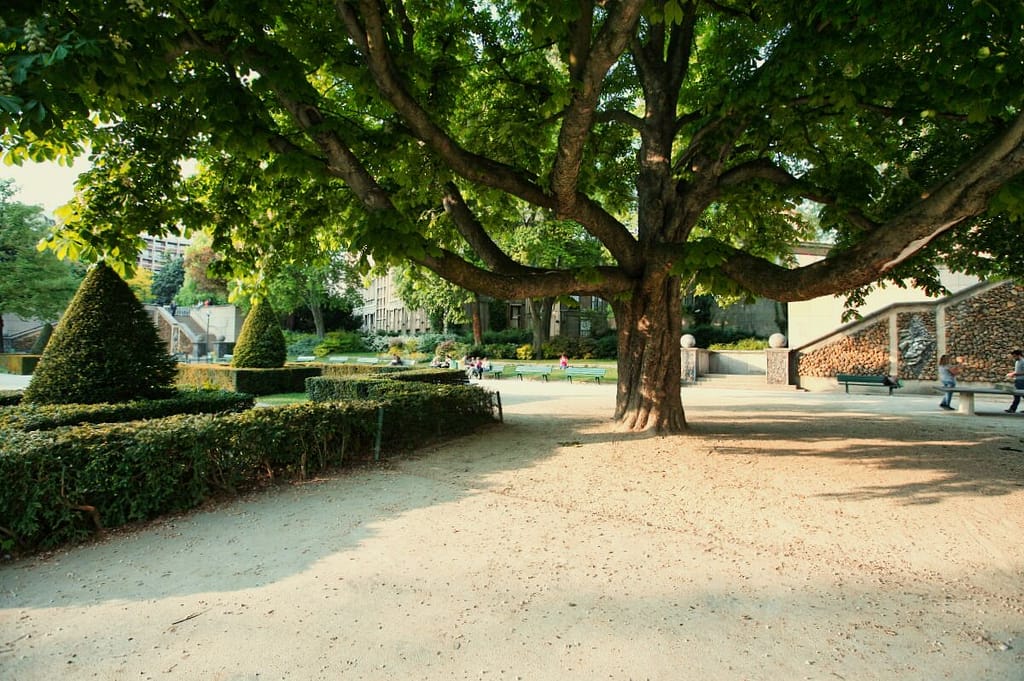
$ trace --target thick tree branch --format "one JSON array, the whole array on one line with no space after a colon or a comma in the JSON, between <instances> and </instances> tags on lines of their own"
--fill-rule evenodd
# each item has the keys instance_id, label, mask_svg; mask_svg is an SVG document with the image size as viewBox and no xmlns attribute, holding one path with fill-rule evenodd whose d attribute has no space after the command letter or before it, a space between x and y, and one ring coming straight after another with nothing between
<instances>
[{"instance_id":1,"label":"thick tree branch","mask_svg":"<svg viewBox=\"0 0 1024 681\"><path fill-rule=\"evenodd\" d=\"M451 218L459 232L478 256L495 273L509 275L526 273L528 269L508 256L489 236L465 202L457 187L452 183L447 183L443 204L446 212Z\"/></svg>"},{"instance_id":2,"label":"thick tree branch","mask_svg":"<svg viewBox=\"0 0 1024 681\"><path fill-rule=\"evenodd\" d=\"M737 186L755 179L765 180L781 188L794 190L799 196L824 205L836 205L836 198L794 176L784 169L765 159L760 159L736 166L723 173L718 186L724 188ZM878 224L859 211L852 209L844 209L844 215L849 222L865 232L877 229Z\"/></svg>"},{"instance_id":3,"label":"thick tree branch","mask_svg":"<svg viewBox=\"0 0 1024 681\"><path fill-rule=\"evenodd\" d=\"M556 198L559 214L569 213L573 204L579 197L577 186L583 154L594 119L603 81L612 65L617 61L632 39L644 5L643 0L620 0L613 7L597 36L593 45L585 55L579 55L584 61L579 71L579 81L575 83L574 95L564 117L558 140L558 149L551 175L551 191Z\"/></svg>"},{"instance_id":4,"label":"thick tree branch","mask_svg":"<svg viewBox=\"0 0 1024 681\"><path fill-rule=\"evenodd\" d=\"M360 49L381 95L401 116L415 136L430 146L454 172L469 180L505 191L535 205L553 209L554 203L539 187L514 168L468 152L431 120L430 116L406 90L390 56L380 5L373 0L358 0L359 12L353 6L355 0L336 0L335 7L346 27L351 38Z\"/></svg>"},{"instance_id":5,"label":"thick tree branch","mask_svg":"<svg viewBox=\"0 0 1024 681\"><path fill-rule=\"evenodd\" d=\"M726 275L755 293L780 301L804 300L869 284L910 257L937 237L960 224L985 212L991 199L1002 186L1024 172L1024 114L1020 114L1006 129L940 185L891 220L875 228L856 245L837 255L801 268L788 269L749 254L733 251L721 268Z\"/></svg>"},{"instance_id":6,"label":"thick tree branch","mask_svg":"<svg viewBox=\"0 0 1024 681\"><path fill-rule=\"evenodd\" d=\"M439 255L429 254L413 258L416 262L459 286L475 292L506 300L562 295L568 292L581 295L596 295L609 299L620 293L629 291L634 282L617 267L601 267L590 270L547 270L527 268L530 273L509 275L487 271L469 263L449 251L441 250Z\"/></svg>"},{"instance_id":7,"label":"thick tree branch","mask_svg":"<svg viewBox=\"0 0 1024 681\"><path fill-rule=\"evenodd\" d=\"M354 0L336 0L336 8L353 40L362 51L381 94L403 118L414 136L428 144L454 172L465 179L506 192L539 207L555 211L558 207L554 199L516 169L468 152L432 121L427 113L406 90L392 63L385 39L379 5L372 0L359 0L359 14L353 6ZM581 194L575 194L572 201L568 201L558 216L576 220L607 247L614 257L630 269L634 269L639 258L636 242L623 226L594 202Z\"/></svg>"}]
</instances>

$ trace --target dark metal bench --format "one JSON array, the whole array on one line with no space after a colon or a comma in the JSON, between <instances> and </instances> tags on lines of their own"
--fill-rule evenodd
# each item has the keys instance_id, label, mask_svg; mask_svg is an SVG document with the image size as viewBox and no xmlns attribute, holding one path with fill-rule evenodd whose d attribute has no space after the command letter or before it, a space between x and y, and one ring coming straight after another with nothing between
<instances>
[{"instance_id":1,"label":"dark metal bench","mask_svg":"<svg viewBox=\"0 0 1024 681\"><path fill-rule=\"evenodd\" d=\"M836 377L837 382L845 385L846 392L849 393L849 385L856 385L872 387L883 387L888 388L890 396L895 388L901 387L898 381L884 375L865 375L837 374Z\"/></svg>"},{"instance_id":2,"label":"dark metal bench","mask_svg":"<svg viewBox=\"0 0 1024 681\"><path fill-rule=\"evenodd\" d=\"M605 368L601 368L569 367L564 370L565 374L571 384L573 377L593 378L598 383L600 383L601 378L604 377L607 371Z\"/></svg>"}]
</instances>

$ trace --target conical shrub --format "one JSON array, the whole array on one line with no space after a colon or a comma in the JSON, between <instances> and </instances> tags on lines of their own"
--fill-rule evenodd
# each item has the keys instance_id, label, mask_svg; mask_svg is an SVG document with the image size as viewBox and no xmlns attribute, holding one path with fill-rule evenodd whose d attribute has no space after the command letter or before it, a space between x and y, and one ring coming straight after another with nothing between
<instances>
[{"instance_id":1,"label":"conical shrub","mask_svg":"<svg viewBox=\"0 0 1024 681\"><path fill-rule=\"evenodd\" d=\"M170 356L151 319L128 285L107 264L99 263L87 274L48 343L24 395L24 401L34 403L110 403L162 397L170 393L176 373L176 363Z\"/></svg>"},{"instance_id":2,"label":"conical shrub","mask_svg":"<svg viewBox=\"0 0 1024 681\"><path fill-rule=\"evenodd\" d=\"M232 366L240 368L278 368L284 365L286 358L286 342L277 317L270 304L264 301L256 301L244 321L233 352Z\"/></svg>"}]
</instances>

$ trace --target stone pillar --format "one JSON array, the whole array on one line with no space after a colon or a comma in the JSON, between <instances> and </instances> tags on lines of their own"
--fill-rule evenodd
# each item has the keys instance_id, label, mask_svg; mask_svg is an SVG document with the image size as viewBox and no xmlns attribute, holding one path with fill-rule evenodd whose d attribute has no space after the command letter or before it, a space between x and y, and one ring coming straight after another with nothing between
<instances>
[{"instance_id":1,"label":"stone pillar","mask_svg":"<svg viewBox=\"0 0 1024 681\"><path fill-rule=\"evenodd\" d=\"M769 339L769 347L766 351L766 383L770 385L790 385L790 350L786 347L787 339L783 334L778 333L772 335Z\"/></svg>"}]
</instances>

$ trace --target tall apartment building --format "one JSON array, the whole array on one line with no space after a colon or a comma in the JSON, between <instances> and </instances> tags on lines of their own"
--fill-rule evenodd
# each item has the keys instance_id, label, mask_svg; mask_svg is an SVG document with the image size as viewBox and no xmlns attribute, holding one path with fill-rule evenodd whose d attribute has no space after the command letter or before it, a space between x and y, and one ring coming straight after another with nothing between
<instances>
[{"instance_id":1,"label":"tall apartment building","mask_svg":"<svg viewBox=\"0 0 1024 681\"><path fill-rule=\"evenodd\" d=\"M190 243L190 239L175 235L171 235L156 237L144 233L139 236L144 242L145 246L139 255L137 262L138 266L155 273L161 270L163 264L168 257L179 256L183 257L186 249Z\"/></svg>"}]
</instances>

